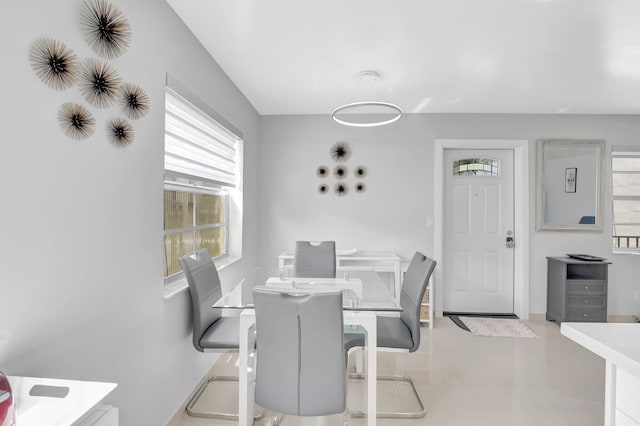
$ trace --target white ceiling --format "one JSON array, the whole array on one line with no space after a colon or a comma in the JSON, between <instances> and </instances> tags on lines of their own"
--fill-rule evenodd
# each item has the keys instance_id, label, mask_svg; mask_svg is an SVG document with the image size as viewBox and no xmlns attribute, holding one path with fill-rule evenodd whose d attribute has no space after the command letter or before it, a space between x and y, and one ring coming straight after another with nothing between
<instances>
[{"instance_id":1,"label":"white ceiling","mask_svg":"<svg viewBox=\"0 0 640 426\"><path fill-rule=\"evenodd\" d=\"M256 0L166 0L260 114L327 114L341 103L365 100L378 100L396 103L409 113L561 113L640 114L640 0ZM362 70L376 70L382 77L375 86L359 84L355 75Z\"/></svg>"}]
</instances>

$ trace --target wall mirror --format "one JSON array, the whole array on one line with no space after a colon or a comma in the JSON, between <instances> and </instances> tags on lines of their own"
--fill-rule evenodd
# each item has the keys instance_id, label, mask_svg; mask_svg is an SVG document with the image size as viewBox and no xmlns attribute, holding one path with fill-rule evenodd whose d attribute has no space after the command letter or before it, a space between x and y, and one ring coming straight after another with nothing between
<instances>
[{"instance_id":1,"label":"wall mirror","mask_svg":"<svg viewBox=\"0 0 640 426\"><path fill-rule=\"evenodd\" d=\"M601 140L540 139L537 143L537 206L536 229L566 231L576 230L603 231L603 196L604 150L605 142Z\"/></svg>"}]
</instances>

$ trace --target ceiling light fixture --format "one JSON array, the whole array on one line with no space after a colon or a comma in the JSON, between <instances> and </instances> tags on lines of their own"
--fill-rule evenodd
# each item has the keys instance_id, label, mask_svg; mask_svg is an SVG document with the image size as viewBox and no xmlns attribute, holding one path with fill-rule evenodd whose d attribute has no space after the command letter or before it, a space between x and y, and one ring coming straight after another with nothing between
<instances>
[{"instance_id":1,"label":"ceiling light fixture","mask_svg":"<svg viewBox=\"0 0 640 426\"><path fill-rule=\"evenodd\" d=\"M373 127L386 125L397 121L401 118L403 113L401 108L397 105L389 102L373 101L361 101L344 104L334 109L331 114L333 120L340 124L353 127ZM363 71L356 74L358 83L354 92L357 91L363 81L368 83L369 86L374 89L377 95L377 82L380 78L379 72L371 71ZM353 114L367 114L367 118L381 115L384 117L370 121L358 121L354 119Z\"/></svg>"}]
</instances>

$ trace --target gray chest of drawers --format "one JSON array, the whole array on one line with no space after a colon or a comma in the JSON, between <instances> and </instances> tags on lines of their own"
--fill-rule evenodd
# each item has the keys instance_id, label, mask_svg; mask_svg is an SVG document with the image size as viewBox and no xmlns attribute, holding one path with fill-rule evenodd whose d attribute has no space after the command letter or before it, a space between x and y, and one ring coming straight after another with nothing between
<instances>
[{"instance_id":1,"label":"gray chest of drawers","mask_svg":"<svg viewBox=\"0 0 640 426\"><path fill-rule=\"evenodd\" d=\"M607 292L608 266L612 262L600 261L584 261L567 257L547 257L548 261L547 282L547 306L546 319L558 322L607 322Z\"/></svg>"}]
</instances>

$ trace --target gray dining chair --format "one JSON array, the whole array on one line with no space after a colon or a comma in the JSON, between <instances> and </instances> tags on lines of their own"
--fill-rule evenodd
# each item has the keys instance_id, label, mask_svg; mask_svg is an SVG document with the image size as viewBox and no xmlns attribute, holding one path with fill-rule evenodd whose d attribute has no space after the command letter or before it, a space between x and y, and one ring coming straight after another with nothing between
<instances>
[{"instance_id":1,"label":"gray dining chair","mask_svg":"<svg viewBox=\"0 0 640 426\"><path fill-rule=\"evenodd\" d=\"M579 224L595 224L595 216L582 216L579 221Z\"/></svg>"},{"instance_id":2,"label":"gray dining chair","mask_svg":"<svg viewBox=\"0 0 640 426\"><path fill-rule=\"evenodd\" d=\"M255 378L255 402L262 407L280 414L300 416L320 416L343 413L346 421L347 353L344 346L342 292L338 291L315 293L269 289L253 289L253 295L258 339Z\"/></svg>"},{"instance_id":3,"label":"gray dining chair","mask_svg":"<svg viewBox=\"0 0 640 426\"><path fill-rule=\"evenodd\" d=\"M199 352L237 352L239 348L239 316L230 317L222 316L222 309L215 309L211 307L222 295L221 284L218 272L208 250L202 249L191 254L178 258L187 280L192 301L193 319L193 345ZM206 378L196 391L188 403L186 409L188 415L195 417L217 418L235 420L239 418L238 413L213 412L199 411L194 408L209 384L216 381L238 381L238 376L211 376Z\"/></svg>"},{"instance_id":4,"label":"gray dining chair","mask_svg":"<svg viewBox=\"0 0 640 426\"><path fill-rule=\"evenodd\" d=\"M413 352L417 350L420 344L420 305L430 278L436 266L436 261L425 256L419 252L415 252L404 278L401 290L400 303L403 310L398 317L377 316L377 347L381 349L387 348L409 352ZM412 387L421 411L413 412L377 412L377 418L420 418L426 416L426 410L421 397L412 379L407 376L385 376L379 375L377 380L384 381L403 382L408 384ZM347 350L357 347L365 347L365 336L361 333L346 332L345 337L345 346ZM364 416L362 412L353 411L349 414L356 417ZM362 379L362 375L352 373L351 378Z\"/></svg>"},{"instance_id":5,"label":"gray dining chair","mask_svg":"<svg viewBox=\"0 0 640 426\"><path fill-rule=\"evenodd\" d=\"M323 278L336 278L336 258L335 241L309 242L311 241L296 241L294 257L294 277L300 277Z\"/></svg>"}]
</instances>

